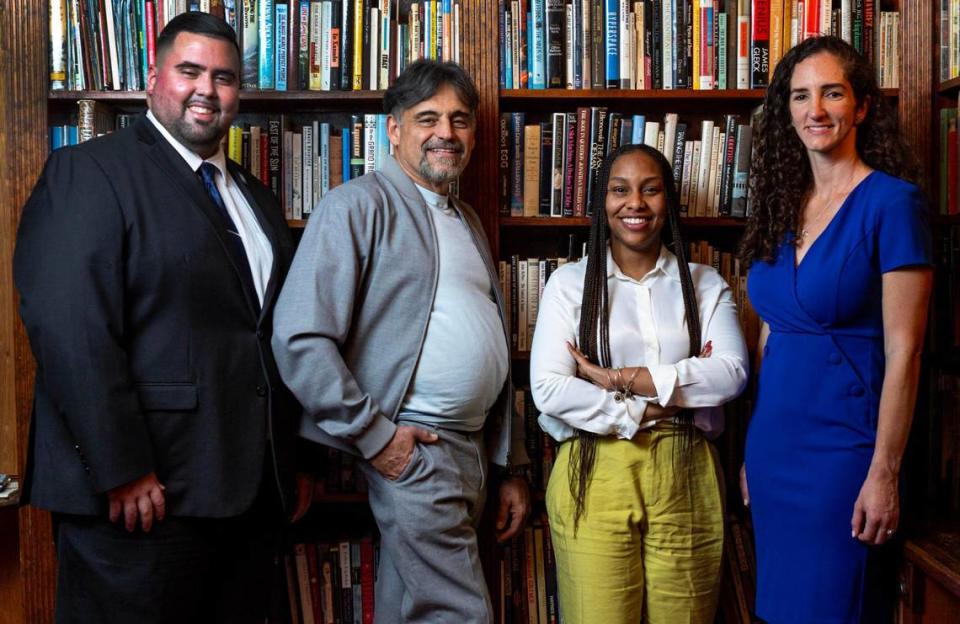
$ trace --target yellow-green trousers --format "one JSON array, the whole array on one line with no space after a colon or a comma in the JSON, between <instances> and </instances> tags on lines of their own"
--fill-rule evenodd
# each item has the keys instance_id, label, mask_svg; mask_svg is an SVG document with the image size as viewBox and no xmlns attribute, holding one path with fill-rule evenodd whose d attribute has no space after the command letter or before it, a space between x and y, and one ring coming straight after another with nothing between
<instances>
[{"instance_id":1,"label":"yellow-green trousers","mask_svg":"<svg viewBox=\"0 0 960 624\"><path fill-rule=\"evenodd\" d=\"M560 605L565 624L635 624L639 622L654 624L712 624L717 604L723 546L723 485L714 448L697 432L687 460L688 475L684 476L683 462L676 452L681 432L674 425L661 425L640 432L631 440L597 439L596 459L587 490L584 512L574 532L574 506L569 468L572 453L579 453L579 441L573 439L561 445L549 480L546 501L556 558Z\"/></svg>"}]
</instances>

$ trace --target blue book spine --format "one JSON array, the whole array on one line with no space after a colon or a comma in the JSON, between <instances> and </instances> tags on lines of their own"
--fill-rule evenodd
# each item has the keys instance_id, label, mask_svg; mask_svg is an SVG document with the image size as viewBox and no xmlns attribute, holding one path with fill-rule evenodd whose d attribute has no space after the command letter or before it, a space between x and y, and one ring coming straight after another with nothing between
<instances>
[{"instance_id":1,"label":"blue book spine","mask_svg":"<svg viewBox=\"0 0 960 624\"><path fill-rule=\"evenodd\" d=\"M275 58L275 89L283 91L288 89L287 79L288 73L288 63L289 42L287 37L289 16L288 11L288 5L284 4L277 4L275 11L275 22L276 26L275 47L276 51Z\"/></svg>"},{"instance_id":2,"label":"blue book spine","mask_svg":"<svg viewBox=\"0 0 960 624\"><path fill-rule=\"evenodd\" d=\"M533 58L534 42L532 13L528 12L525 17L526 25L525 33L526 39L526 49L527 51L525 60L528 80L526 88L533 88L533 77L534 73L533 66Z\"/></svg>"},{"instance_id":3,"label":"blue book spine","mask_svg":"<svg viewBox=\"0 0 960 624\"><path fill-rule=\"evenodd\" d=\"M140 78L140 84L145 88L149 67L147 51L146 28L146 9L144 0L138 0L135 6L138 23L138 33L136 34L140 48L140 61L141 65Z\"/></svg>"},{"instance_id":4,"label":"blue book spine","mask_svg":"<svg viewBox=\"0 0 960 624\"><path fill-rule=\"evenodd\" d=\"M351 128L345 127L341 129L342 145L341 154L342 178L344 184L351 179L351 155L352 151L351 136Z\"/></svg>"},{"instance_id":5,"label":"blue book spine","mask_svg":"<svg viewBox=\"0 0 960 624\"><path fill-rule=\"evenodd\" d=\"M633 115L630 142L632 144L638 145L643 143L645 127L645 115Z\"/></svg>"},{"instance_id":6,"label":"blue book spine","mask_svg":"<svg viewBox=\"0 0 960 624\"><path fill-rule=\"evenodd\" d=\"M258 59L258 89L273 89L275 84L274 59L275 49L274 32L274 0L258 0L258 44L259 48Z\"/></svg>"},{"instance_id":7,"label":"blue book spine","mask_svg":"<svg viewBox=\"0 0 960 624\"><path fill-rule=\"evenodd\" d=\"M513 88L513 73L512 69L513 63L513 53L510 36L506 36L505 38L502 56L504 68L505 84L505 88ZM510 11L506 12L508 31L509 32Z\"/></svg>"},{"instance_id":8,"label":"blue book spine","mask_svg":"<svg viewBox=\"0 0 960 624\"><path fill-rule=\"evenodd\" d=\"M53 126L49 128L50 150L52 152L58 149L64 145L65 137L65 126Z\"/></svg>"},{"instance_id":9,"label":"blue book spine","mask_svg":"<svg viewBox=\"0 0 960 624\"><path fill-rule=\"evenodd\" d=\"M387 132L387 116L384 114L378 114L376 117L375 156L375 170L380 171L389 153L390 144Z\"/></svg>"},{"instance_id":10,"label":"blue book spine","mask_svg":"<svg viewBox=\"0 0 960 624\"><path fill-rule=\"evenodd\" d=\"M324 121L320 126L320 195L321 199L330 189L330 178L329 174L331 165L329 148L330 138L330 124Z\"/></svg>"},{"instance_id":11,"label":"blue book spine","mask_svg":"<svg viewBox=\"0 0 960 624\"><path fill-rule=\"evenodd\" d=\"M423 5L423 15L424 17L422 25L424 43L423 52L423 57L429 59L433 59L434 41L432 35L432 30L431 25L434 19L432 8L435 4L427 0Z\"/></svg>"},{"instance_id":12,"label":"blue book spine","mask_svg":"<svg viewBox=\"0 0 960 624\"><path fill-rule=\"evenodd\" d=\"M499 70L499 86L502 90L508 88L506 80L506 67L509 65L506 60L506 55L508 36L508 32L506 18L506 0L499 0L498 5L498 19L499 27L498 40L501 62Z\"/></svg>"},{"instance_id":13,"label":"blue book spine","mask_svg":"<svg viewBox=\"0 0 960 624\"><path fill-rule=\"evenodd\" d=\"M510 212L511 216L523 216L524 154L524 136L525 112L510 113Z\"/></svg>"},{"instance_id":14,"label":"blue book spine","mask_svg":"<svg viewBox=\"0 0 960 624\"><path fill-rule=\"evenodd\" d=\"M235 32L238 32L239 23L237 11L237 0L223 0L224 12L224 20L233 28Z\"/></svg>"},{"instance_id":15,"label":"blue book spine","mask_svg":"<svg viewBox=\"0 0 960 624\"><path fill-rule=\"evenodd\" d=\"M546 7L545 0L533 0L531 3L532 31L532 44L528 52L532 58L532 71L529 81L531 89L546 89L546 47L547 43L546 30Z\"/></svg>"},{"instance_id":16,"label":"blue book spine","mask_svg":"<svg viewBox=\"0 0 960 624\"><path fill-rule=\"evenodd\" d=\"M67 125L66 128L66 145L77 145L79 141L78 134L78 126L74 125Z\"/></svg>"},{"instance_id":17,"label":"blue book spine","mask_svg":"<svg viewBox=\"0 0 960 624\"><path fill-rule=\"evenodd\" d=\"M606 83L607 88L619 88L619 5L618 0L606 0L605 17L605 39L606 61Z\"/></svg>"}]
</instances>

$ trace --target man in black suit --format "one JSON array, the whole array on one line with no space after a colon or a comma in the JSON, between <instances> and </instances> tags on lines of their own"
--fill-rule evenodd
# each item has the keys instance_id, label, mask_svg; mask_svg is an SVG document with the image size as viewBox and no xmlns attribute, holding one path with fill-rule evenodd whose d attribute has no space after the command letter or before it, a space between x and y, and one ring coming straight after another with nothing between
<instances>
[{"instance_id":1,"label":"man in black suit","mask_svg":"<svg viewBox=\"0 0 960 624\"><path fill-rule=\"evenodd\" d=\"M175 17L156 40L156 64L148 74L148 113L125 130L52 153L23 213L14 260L15 281L21 296L21 312L37 363L34 412L25 483L25 501L52 511L59 563L57 622L263 622L274 537L284 515L296 506L289 490L297 405L279 379L270 347L273 305L293 253L292 239L274 196L251 175L224 157L220 142L238 112L240 56L233 30L221 20L199 12Z\"/></svg>"}]
</instances>

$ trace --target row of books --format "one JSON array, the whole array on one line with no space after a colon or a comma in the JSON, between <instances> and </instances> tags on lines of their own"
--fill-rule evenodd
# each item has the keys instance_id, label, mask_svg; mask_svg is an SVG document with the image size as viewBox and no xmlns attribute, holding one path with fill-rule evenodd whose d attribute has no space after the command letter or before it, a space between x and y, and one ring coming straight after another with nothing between
<instances>
[{"instance_id":1,"label":"row of books","mask_svg":"<svg viewBox=\"0 0 960 624\"><path fill-rule=\"evenodd\" d=\"M79 143L130 125L138 115L125 113L117 113L109 105L93 100L84 99L78 100L76 117L71 117L71 121L65 124L54 125L49 128L50 146L51 151L67 146L74 145Z\"/></svg>"},{"instance_id":2,"label":"row of books","mask_svg":"<svg viewBox=\"0 0 960 624\"><path fill-rule=\"evenodd\" d=\"M930 464L927 469L929 482L927 491L939 493L935 503L940 516L956 522L960 522L960 375L955 371L940 370L930 376L934 401L932 405L939 405L941 410L931 410L930 417L928 442L930 453Z\"/></svg>"},{"instance_id":3,"label":"row of books","mask_svg":"<svg viewBox=\"0 0 960 624\"><path fill-rule=\"evenodd\" d=\"M232 125L224 139L224 148L227 156L251 172L276 194L287 219L307 219L315 206L330 189L370 171L378 170L384 160L392 151L386 131L386 114L363 114L359 115L332 115L323 119L309 116L281 115L261 117L251 116L249 121ZM77 123L53 126L49 129L51 150L93 138L130 124L136 115L115 113L109 105L93 100L79 100Z\"/></svg>"},{"instance_id":4,"label":"row of books","mask_svg":"<svg viewBox=\"0 0 960 624\"><path fill-rule=\"evenodd\" d=\"M498 621L504 624L556 624L562 621L557 590L556 563L547 515L543 514L535 519L524 530L522 535L515 538L500 548L497 563L499 583L496 594L500 598L496 608L499 616Z\"/></svg>"},{"instance_id":5,"label":"row of books","mask_svg":"<svg viewBox=\"0 0 960 624\"><path fill-rule=\"evenodd\" d=\"M292 551L284 557L291 624L372 624L375 604L374 590L377 562L379 558L379 544L371 537L364 537L358 540L346 540L335 542L303 542L294 544Z\"/></svg>"},{"instance_id":6,"label":"row of books","mask_svg":"<svg viewBox=\"0 0 960 624\"><path fill-rule=\"evenodd\" d=\"M927 350L932 353L941 354L953 352L960 353L960 276L957 272L957 268L960 264L960 225L955 224L934 228L934 245L935 271L933 301L934 313L930 315L930 330L928 334Z\"/></svg>"},{"instance_id":7,"label":"row of books","mask_svg":"<svg viewBox=\"0 0 960 624\"><path fill-rule=\"evenodd\" d=\"M244 123L233 126L228 133L226 150L229 157L253 173L276 194L287 219L307 219L317 203L331 189L344 182L379 169L391 150L386 128L386 114L351 115L339 123L334 116L331 121L283 115L269 117L263 122Z\"/></svg>"},{"instance_id":8,"label":"row of books","mask_svg":"<svg viewBox=\"0 0 960 624\"><path fill-rule=\"evenodd\" d=\"M512 348L521 352L528 351L532 345L542 292L551 274L573 258L526 258L514 254L510 259L500 261L498 267L500 284L505 297L505 304L510 314ZM747 274L735 254L718 248L707 241L700 240L687 242L688 261L713 266L728 283L734 296L740 318L741 327L751 353L755 347L760 327L760 319L750 303L746 293Z\"/></svg>"},{"instance_id":9,"label":"row of books","mask_svg":"<svg viewBox=\"0 0 960 624\"><path fill-rule=\"evenodd\" d=\"M583 88L604 89L742 89L765 87L784 52L806 38L830 34L842 37L875 62L881 87L898 87L899 14L881 11L874 0L499 0L501 87L505 89Z\"/></svg>"},{"instance_id":10,"label":"row of books","mask_svg":"<svg viewBox=\"0 0 960 624\"><path fill-rule=\"evenodd\" d=\"M960 189L958 189L958 178L960 174L958 152L960 152L960 133L958 133L958 116L960 116L960 97L956 106L948 106L940 109L939 150L939 214L944 215L955 215L960 213Z\"/></svg>"},{"instance_id":11,"label":"row of books","mask_svg":"<svg viewBox=\"0 0 960 624\"><path fill-rule=\"evenodd\" d=\"M755 617L756 568L752 536L752 528L749 522L749 517L741 519L731 512L727 518L724 545L723 562L721 576L721 592L717 617L717 621L722 624L750 624L761 621Z\"/></svg>"},{"instance_id":12,"label":"row of books","mask_svg":"<svg viewBox=\"0 0 960 624\"><path fill-rule=\"evenodd\" d=\"M335 497L339 495L365 495L368 490L368 486L365 475L358 465L358 458L354 455L333 448L317 445L316 449L322 449L326 453L321 457L317 458L317 463L313 467L312 471L316 479L315 483L314 494L315 499L321 500L325 497Z\"/></svg>"},{"instance_id":13,"label":"row of books","mask_svg":"<svg viewBox=\"0 0 960 624\"><path fill-rule=\"evenodd\" d=\"M940 47L939 56L940 80L945 81L960 76L960 0L939 0L940 30L939 43Z\"/></svg>"},{"instance_id":14,"label":"row of books","mask_svg":"<svg viewBox=\"0 0 960 624\"><path fill-rule=\"evenodd\" d=\"M520 415L524 424L525 442L525 449L531 461L528 467L527 475L530 486L534 491L545 492L547 487L556 455L556 443L550 436L539 427L538 420L540 413L534 403L529 389L525 388L514 389L514 411Z\"/></svg>"},{"instance_id":15,"label":"row of books","mask_svg":"<svg viewBox=\"0 0 960 624\"><path fill-rule=\"evenodd\" d=\"M702 217L719 216L745 217L749 214L748 187L753 128L735 115L726 115L720 121L704 120L699 125L699 137L695 138L693 127L681 121L676 113L666 113L662 122L639 115L628 115L609 111L604 107L580 107L574 112L550 114L547 121L527 125L525 112L502 113L499 123L500 177L499 183L500 213L505 216L526 216L561 217L588 216L591 212L589 204L604 158L619 145L643 143L660 150L672 164L683 214Z\"/></svg>"},{"instance_id":16,"label":"row of books","mask_svg":"<svg viewBox=\"0 0 960 624\"><path fill-rule=\"evenodd\" d=\"M173 17L187 11L203 11L225 19L236 31L242 58L241 86L246 89L277 90L384 90L408 64L421 58L460 60L461 0L425 0L402 3L398 0L50 0L50 88L76 90L143 90L149 67L155 63L156 36Z\"/></svg>"}]
</instances>

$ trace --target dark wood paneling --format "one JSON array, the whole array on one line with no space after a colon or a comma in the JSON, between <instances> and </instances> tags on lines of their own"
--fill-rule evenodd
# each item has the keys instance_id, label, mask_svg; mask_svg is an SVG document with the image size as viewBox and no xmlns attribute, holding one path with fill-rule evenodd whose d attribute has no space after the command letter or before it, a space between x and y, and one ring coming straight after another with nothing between
<instances>
[{"instance_id":1,"label":"dark wood paneling","mask_svg":"<svg viewBox=\"0 0 960 624\"><path fill-rule=\"evenodd\" d=\"M935 1L911 1L901 2L900 31L901 50L899 70L900 82L900 96L898 102L898 109L901 129L909 145L913 146L923 174L921 185L930 190L931 163L935 162L934 143L934 87L938 82L934 75L934 68L939 66L934 57L940 52L934 38L935 27L939 22L935 21Z\"/></svg>"},{"instance_id":2,"label":"dark wood paneling","mask_svg":"<svg viewBox=\"0 0 960 624\"><path fill-rule=\"evenodd\" d=\"M20 212L39 174L47 154L47 67L45 42L47 38L47 2L40 0L4 0L0 5L0 66L3 88L0 92L0 123L5 130L0 135L0 150L7 162L7 168L0 180L0 352L0 434L4 437L0 453L3 470L21 474L30 416L33 373L33 362L25 335L16 312L16 300L11 271L12 254ZM16 612L22 613L22 622L42 624L52 621L55 568L48 514L31 509L18 511L16 524L7 518L4 525L19 525L18 575L14 580L4 574L2 594L18 596ZM15 431L14 453L8 454L10 446L5 437Z\"/></svg>"}]
</instances>

